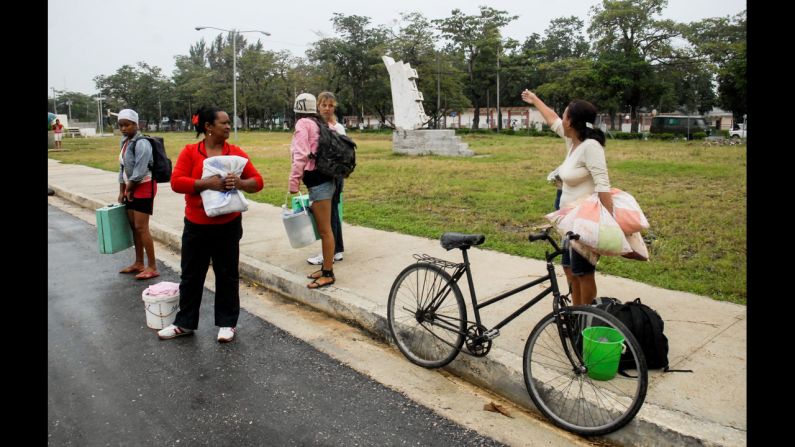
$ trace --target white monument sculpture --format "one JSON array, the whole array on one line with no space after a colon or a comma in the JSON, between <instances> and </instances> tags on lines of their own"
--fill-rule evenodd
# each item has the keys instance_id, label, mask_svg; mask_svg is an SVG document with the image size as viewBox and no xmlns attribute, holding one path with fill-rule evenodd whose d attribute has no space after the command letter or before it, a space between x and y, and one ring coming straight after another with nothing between
<instances>
[{"instance_id":1,"label":"white monument sculpture","mask_svg":"<svg viewBox=\"0 0 795 447\"><path fill-rule=\"evenodd\" d=\"M394 111L394 122L396 129L393 135L393 152L414 155L434 154L439 155L464 156L471 156L475 153L469 149L467 144L460 141L459 137L455 136L455 131L445 129L439 130L423 129L430 118L425 114L422 102L424 97L417 87L416 81L418 77L416 70L411 68L410 64L401 61L395 62L393 58L386 56L382 57L390 76L392 99Z\"/></svg>"}]
</instances>

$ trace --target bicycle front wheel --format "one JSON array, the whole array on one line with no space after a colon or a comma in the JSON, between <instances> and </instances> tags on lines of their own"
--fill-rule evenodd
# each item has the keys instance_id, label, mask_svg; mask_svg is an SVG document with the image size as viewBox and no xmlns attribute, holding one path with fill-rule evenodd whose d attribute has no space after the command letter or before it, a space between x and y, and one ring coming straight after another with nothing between
<instances>
[{"instance_id":1,"label":"bicycle front wheel","mask_svg":"<svg viewBox=\"0 0 795 447\"><path fill-rule=\"evenodd\" d=\"M464 341L466 330L466 310L461 292L457 285L451 281L451 276L441 268L433 264L417 263L406 268L398 275L391 288L388 303L388 324L390 332L401 352L413 363L428 368L438 368L451 362L459 352Z\"/></svg>"},{"instance_id":2,"label":"bicycle front wheel","mask_svg":"<svg viewBox=\"0 0 795 447\"><path fill-rule=\"evenodd\" d=\"M648 378L646 362L639 344L624 324L603 310L587 306L561 308L558 323L553 314L549 314L536 325L526 343L523 358L525 384L532 400L540 412L558 426L578 434L588 436L610 433L626 425L637 413L645 400Z\"/></svg>"}]
</instances>

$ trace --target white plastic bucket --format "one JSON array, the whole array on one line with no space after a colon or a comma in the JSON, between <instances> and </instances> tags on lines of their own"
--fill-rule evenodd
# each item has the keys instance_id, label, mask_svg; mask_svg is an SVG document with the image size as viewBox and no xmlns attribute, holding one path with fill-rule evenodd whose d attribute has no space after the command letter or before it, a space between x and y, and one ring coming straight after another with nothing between
<instances>
[{"instance_id":1,"label":"white plastic bucket","mask_svg":"<svg viewBox=\"0 0 795 447\"><path fill-rule=\"evenodd\" d=\"M304 247L316 241L311 218L305 209L296 213L283 207L282 220L288 236L290 244L292 248L299 248Z\"/></svg>"},{"instance_id":2,"label":"white plastic bucket","mask_svg":"<svg viewBox=\"0 0 795 447\"><path fill-rule=\"evenodd\" d=\"M176 315L179 308L179 293L169 296L151 296L147 294L145 290L142 294L142 298L145 306L147 326L153 329L162 329L171 324L175 321Z\"/></svg>"}]
</instances>

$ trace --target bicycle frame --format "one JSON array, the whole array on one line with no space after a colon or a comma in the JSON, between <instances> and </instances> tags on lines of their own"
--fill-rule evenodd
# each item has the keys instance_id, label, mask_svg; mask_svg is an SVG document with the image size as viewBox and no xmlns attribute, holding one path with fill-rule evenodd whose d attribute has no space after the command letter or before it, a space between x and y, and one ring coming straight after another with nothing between
<instances>
[{"instance_id":1,"label":"bicycle frame","mask_svg":"<svg viewBox=\"0 0 795 447\"><path fill-rule=\"evenodd\" d=\"M559 311L561 297L552 261L556 257L562 253L562 249L555 244L553 240L547 237L555 249L553 253L545 252L547 275L522 285L514 289L492 298L482 303L478 303L467 252L468 248L461 248L464 262L457 264L450 280L434 299L429 307L430 312L435 312L440 306L450 291L449 284L456 283L466 274L470 295L477 326L482 327L479 310L549 280L551 285L489 330L493 333L509 323L552 292L553 296L553 312L557 316Z\"/></svg>"}]
</instances>

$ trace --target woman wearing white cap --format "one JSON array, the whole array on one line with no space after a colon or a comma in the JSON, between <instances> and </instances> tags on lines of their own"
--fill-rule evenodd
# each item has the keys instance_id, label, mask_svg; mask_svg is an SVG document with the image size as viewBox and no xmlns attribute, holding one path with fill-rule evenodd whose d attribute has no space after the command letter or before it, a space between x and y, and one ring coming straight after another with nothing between
<instances>
[{"instance_id":1,"label":"woman wearing white cap","mask_svg":"<svg viewBox=\"0 0 795 447\"><path fill-rule=\"evenodd\" d=\"M138 127L138 115L133 109L122 109L118 115L118 124L123 137L120 144L121 148L119 157L120 169L118 178L120 187L119 192L118 202L125 204L130 225L133 231L135 248L135 262L121 270L120 273L136 273L136 278L140 280L153 278L159 276L156 265L153 240L149 228L149 217L153 212L153 202L157 189L157 184L153 180L150 168L153 158L151 145L140 133ZM148 265L144 266L144 249L146 252Z\"/></svg>"},{"instance_id":2,"label":"woman wearing white cap","mask_svg":"<svg viewBox=\"0 0 795 447\"><path fill-rule=\"evenodd\" d=\"M315 160L314 156L317 152L320 135L320 125L327 125L317 112L317 101L314 95L307 93L302 93L295 98L294 110L296 118L295 130L291 145L292 167L289 179L289 192L294 194L299 192L299 187L301 180L307 186L312 210L321 240L322 250L322 262L321 269L307 276L313 280L307 284L308 288L315 289L325 287L335 283L333 268L335 245L335 238L331 227L332 201L336 186L333 178L321 173L315 169Z\"/></svg>"}]
</instances>

